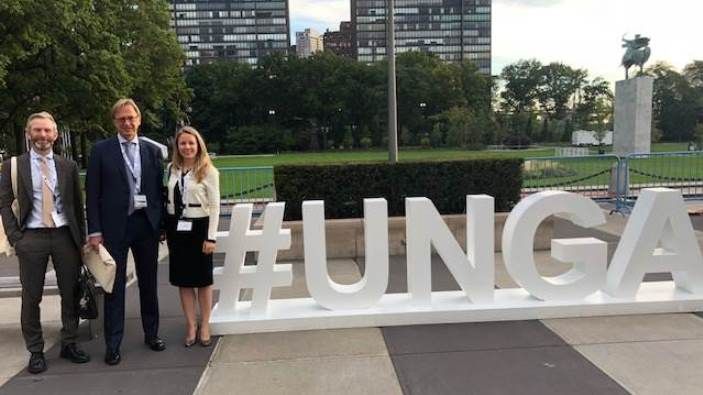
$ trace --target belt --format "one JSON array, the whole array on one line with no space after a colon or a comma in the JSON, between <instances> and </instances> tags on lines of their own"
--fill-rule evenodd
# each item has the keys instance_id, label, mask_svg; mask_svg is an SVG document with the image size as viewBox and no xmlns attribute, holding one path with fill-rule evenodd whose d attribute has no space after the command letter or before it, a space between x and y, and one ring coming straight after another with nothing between
<instances>
[{"instance_id":1,"label":"belt","mask_svg":"<svg viewBox=\"0 0 703 395\"><path fill-rule=\"evenodd\" d=\"M192 208L198 208L202 207L202 204L197 204L189 203L187 206L187 207ZM170 200L168 203L171 204Z\"/></svg>"}]
</instances>

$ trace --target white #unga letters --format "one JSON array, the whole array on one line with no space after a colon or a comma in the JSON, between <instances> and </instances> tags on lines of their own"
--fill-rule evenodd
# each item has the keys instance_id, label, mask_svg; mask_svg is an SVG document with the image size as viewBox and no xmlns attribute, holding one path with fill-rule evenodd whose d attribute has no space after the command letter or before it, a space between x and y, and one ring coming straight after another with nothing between
<instances>
[{"instance_id":1,"label":"white #unga letters","mask_svg":"<svg viewBox=\"0 0 703 395\"><path fill-rule=\"evenodd\" d=\"M292 264L276 264L277 251L291 247L291 231L281 229L285 203L271 203L265 208L262 230L250 230L252 205L236 205L233 211L230 230L218 236L218 251L226 253L224 267L216 272L215 287L220 289L220 296L211 319L214 334L352 327L531 319L601 315L695 311L703 308L703 259L679 191L663 188L642 190L608 269L606 242L593 238L554 239L551 243L552 258L573 265L566 273L550 278L542 276L535 265L533 249L534 237L541 222L556 214L586 228L605 224L605 215L595 202L582 196L562 191L547 191L527 197L516 206L507 218L502 235L503 257L508 274L523 288L495 289L494 246L494 198L484 195L466 196L467 252L462 249L430 200L423 198L406 198L407 294L386 294L389 278L389 244L387 202L383 199L364 199L365 274L359 282L348 285L338 284L328 276L323 201L303 202L303 233L305 280L311 298L271 299L272 288L292 286ZM431 292L431 257L433 247L460 287L459 291ZM646 273L671 272L674 281L642 282ZM244 265L247 251L258 252L256 265ZM242 289L252 289L252 301L239 301Z\"/></svg>"}]
</instances>

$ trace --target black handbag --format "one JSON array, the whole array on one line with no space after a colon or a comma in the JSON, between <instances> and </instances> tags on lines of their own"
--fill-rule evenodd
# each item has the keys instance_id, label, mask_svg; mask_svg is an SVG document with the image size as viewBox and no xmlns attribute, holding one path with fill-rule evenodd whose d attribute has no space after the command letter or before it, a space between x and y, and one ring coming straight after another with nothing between
<instances>
[{"instance_id":1,"label":"black handbag","mask_svg":"<svg viewBox=\"0 0 703 395\"><path fill-rule=\"evenodd\" d=\"M98 319L98 308L96 298L95 280L85 266L81 266L78 284L79 289L78 302L78 314L81 319Z\"/></svg>"}]
</instances>

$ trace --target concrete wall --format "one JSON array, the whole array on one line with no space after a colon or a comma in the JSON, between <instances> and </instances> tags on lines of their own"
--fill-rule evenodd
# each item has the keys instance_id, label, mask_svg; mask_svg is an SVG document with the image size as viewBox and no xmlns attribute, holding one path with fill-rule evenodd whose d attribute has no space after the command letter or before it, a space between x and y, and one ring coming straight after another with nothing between
<instances>
[{"instance_id":1,"label":"concrete wall","mask_svg":"<svg viewBox=\"0 0 703 395\"><path fill-rule=\"evenodd\" d=\"M326 233L327 255L329 259L365 257L363 219L326 220ZM279 250L278 261L299 260L304 259L302 221L289 221L283 223L283 228L291 230L292 242L290 250ZM391 255L405 255L405 217L391 217L389 221L389 249ZM466 249L466 216L462 214L442 216L462 248ZM535 241L535 250L549 250L553 231L553 219L548 219L539 227ZM503 227L509 213L496 213L495 220L495 244L497 252L502 250L501 242ZM262 222L258 221L252 228L260 228Z\"/></svg>"}]
</instances>

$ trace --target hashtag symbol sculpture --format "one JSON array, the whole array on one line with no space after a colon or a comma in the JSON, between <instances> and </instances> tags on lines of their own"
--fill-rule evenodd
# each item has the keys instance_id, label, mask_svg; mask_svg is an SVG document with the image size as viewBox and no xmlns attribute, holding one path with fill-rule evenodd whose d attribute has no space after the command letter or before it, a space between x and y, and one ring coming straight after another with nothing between
<instances>
[{"instance_id":1,"label":"hashtag symbol sculpture","mask_svg":"<svg viewBox=\"0 0 703 395\"><path fill-rule=\"evenodd\" d=\"M270 203L265 209L263 215L263 230L251 230L250 226L253 209L253 204L241 204L234 207L232 214L229 235L222 240L223 248L219 250L225 253L225 262L223 270L215 279L215 288L220 289L220 295L217 308L218 313L236 313L240 291L250 287L253 291L251 306L249 311L251 316L259 316L266 315L273 287L288 286L292 285L292 264L275 264L278 250L291 248L291 234L289 229L281 229L282 225L285 203ZM244 265L247 251L258 251L257 265Z\"/></svg>"}]
</instances>

